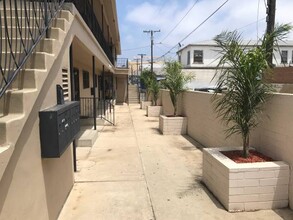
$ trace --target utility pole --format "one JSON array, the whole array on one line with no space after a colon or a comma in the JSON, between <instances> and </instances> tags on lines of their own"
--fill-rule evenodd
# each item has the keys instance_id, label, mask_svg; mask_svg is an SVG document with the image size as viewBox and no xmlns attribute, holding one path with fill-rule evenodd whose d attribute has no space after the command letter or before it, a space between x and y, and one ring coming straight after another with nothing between
<instances>
[{"instance_id":1,"label":"utility pole","mask_svg":"<svg viewBox=\"0 0 293 220\"><path fill-rule=\"evenodd\" d=\"M147 54L137 54L141 56L141 70L140 75L142 73L143 67L142 69L143 57Z\"/></svg>"},{"instance_id":2,"label":"utility pole","mask_svg":"<svg viewBox=\"0 0 293 220\"><path fill-rule=\"evenodd\" d=\"M267 26L266 33L267 35L271 34L274 30L275 26L275 18L276 4L276 0L267 0L267 17L266 22L267 20ZM272 64L273 58L273 39L268 45L266 49L269 54L268 58L267 56L267 61L270 66L273 67L273 62Z\"/></svg>"},{"instance_id":3,"label":"utility pole","mask_svg":"<svg viewBox=\"0 0 293 220\"><path fill-rule=\"evenodd\" d=\"M154 35L153 37L154 33L160 32L160 30L150 30L148 31L142 31L145 33L150 33L151 35L151 71L153 74L153 51L154 39Z\"/></svg>"},{"instance_id":4,"label":"utility pole","mask_svg":"<svg viewBox=\"0 0 293 220\"><path fill-rule=\"evenodd\" d=\"M137 73L136 74L138 77L139 67L139 59L137 59L139 58L135 59L137 68Z\"/></svg>"},{"instance_id":5,"label":"utility pole","mask_svg":"<svg viewBox=\"0 0 293 220\"><path fill-rule=\"evenodd\" d=\"M138 79L139 65L139 59L137 59L139 58L135 59L137 67L136 80L135 79L137 85L138 83Z\"/></svg>"}]
</instances>

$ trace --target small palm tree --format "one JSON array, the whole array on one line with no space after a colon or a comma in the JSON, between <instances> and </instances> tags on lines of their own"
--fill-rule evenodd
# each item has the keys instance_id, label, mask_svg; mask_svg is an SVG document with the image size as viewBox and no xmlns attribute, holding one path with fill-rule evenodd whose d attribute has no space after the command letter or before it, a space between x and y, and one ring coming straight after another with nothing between
<instances>
[{"instance_id":1,"label":"small palm tree","mask_svg":"<svg viewBox=\"0 0 293 220\"><path fill-rule=\"evenodd\" d=\"M241 36L237 31L229 32L223 32L215 37L215 41L221 50L220 53L221 57L218 65L217 74L220 74L217 83L217 88L227 87L227 91L222 96L218 96L216 92L214 97L215 105L215 109L219 117L221 117L229 128L226 131L228 137L236 133L241 134L243 143L243 157L249 157L249 138L251 130L258 125L258 116L262 111L263 105L268 99L273 89L271 85L267 83L264 76L270 72L270 67L267 62L267 58L270 54L267 49L272 42L276 50L278 41L283 40L292 28L289 24L284 24L276 27L273 33L264 36L260 44L254 45L253 47L243 46Z\"/></svg>"},{"instance_id":2,"label":"small palm tree","mask_svg":"<svg viewBox=\"0 0 293 220\"><path fill-rule=\"evenodd\" d=\"M150 93L150 88L152 83L155 78L155 74L150 71L151 70L146 69L142 71L140 78L142 82L146 88L146 97L148 101Z\"/></svg>"},{"instance_id":3,"label":"small palm tree","mask_svg":"<svg viewBox=\"0 0 293 220\"><path fill-rule=\"evenodd\" d=\"M153 105L157 106L155 105L157 105L158 95L159 97L159 92L161 87L160 82L158 82L156 78L153 78L150 84L149 91L152 93L153 97Z\"/></svg>"},{"instance_id":4,"label":"small palm tree","mask_svg":"<svg viewBox=\"0 0 293 220\"><path fill-rule=\"evenodd\" d=\"M174 116L177 116L177 103L178 97L180 93L186 90L186 84L191 81L194 77L193 75L189 74L190 75L182 73L182 68L181 64L177 61L169 61L171 62L166 62L165 67L165 81L164 79L163 84L170 92L170 96L174 109Z\"/></svg>"}]
</instances>

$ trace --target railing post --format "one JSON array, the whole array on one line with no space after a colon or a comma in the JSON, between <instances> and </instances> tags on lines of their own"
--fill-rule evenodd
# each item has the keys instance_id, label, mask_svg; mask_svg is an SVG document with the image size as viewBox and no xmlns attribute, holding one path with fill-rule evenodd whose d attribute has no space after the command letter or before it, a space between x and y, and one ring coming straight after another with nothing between
<instances>
[{"instance_id":1,"label":"railing post","mask_svg":"<svg viewBox=\"0 0 293 220\"><path fill-rule=\"evenodd\" d=\"M96 81L95 66L95 56L92 56L92 66L93 70L92 68L93 74L92 72L93 76L93 106L94 104L93 108L94 112L93 111L94 123L94 130L96 130L96 113L97 109L96 106L97 108L96 103Z\"/></svg>"},{"instance_id":2,"label":"railing post","mask_svg":"<svg viewBox=\"0 0 293 220\"><path fill-rule=\"evenodd\" d=\"M47 0L44 0L44 17L45 21L43 22L45 22L46 34L46 38L49 38L49 31L48 27L49 23L48 12L48 5Z\"/></svg>"}]
</instances>

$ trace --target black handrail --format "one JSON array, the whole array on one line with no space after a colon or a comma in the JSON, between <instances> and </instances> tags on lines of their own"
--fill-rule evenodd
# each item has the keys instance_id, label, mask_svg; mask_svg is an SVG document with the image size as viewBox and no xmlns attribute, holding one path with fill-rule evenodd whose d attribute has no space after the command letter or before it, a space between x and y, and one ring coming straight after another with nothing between
<instances>
[{"instance_id":1,"label":"black handrail","mask_svg":"<svg viewBox=\"0 0 293 220\"><path fill-rule=\"evenodd\" d=\"M116 64L116 68L124 69L128 69L128 58L117 58Z\"/></svg>"},{"instance_id":2,"label":"black handrail","mask_svg":"<svg viewBox=\"0 0 293 220\"><path fill-rule=\"evenodd\" d=\"M112 50L113 50L111 43L107 43L106 39L105 38L101 27L100 26L94 11L93 8L92 1L86 0L66 0L66 2L70 2L74 3L75 6L90 29L104 51L111 63L114 65L114 58Z\"/></svg>"},{"instance_id":3,"label":"black handrail","mask_svg":"<svg viewBox=\"0 0 293 220\"><path fill-rule=\"evenodd\" d=\"M103 119L113 125L115 125L115 106L113 102L113 100L104 100L97 98L96 99L96 107L94 108L94 98L90 97L80 97L79 102L80 100L80 117L84 119L89 118L94 118L94 110L95 108L97 118L99 118Z\"/></svg>"},{"instance_id":4,"label":"black handrail","mask_svg":"<svg viewBox=\"0 0 293 220\"><path fill-rule=\"evenodd\" d=\"M46 34L48 38L48 31L53 19L56 18L57 14L60 10L65 0L2 0L0 3L0 18L1 16L0 25L1 26L0 35L1 39L0 44L1 55L0 62L0 98L4 95L5 91L9 88L16 76L20 73L26 62L40 41Z\"/></svg>"}]
</instances>

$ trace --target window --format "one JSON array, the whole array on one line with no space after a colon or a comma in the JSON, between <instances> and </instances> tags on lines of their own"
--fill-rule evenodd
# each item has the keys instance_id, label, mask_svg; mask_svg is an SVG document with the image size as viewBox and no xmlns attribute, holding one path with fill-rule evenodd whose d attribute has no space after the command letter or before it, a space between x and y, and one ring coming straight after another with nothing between
<instances>
[{"instance_id":1,"label":"window","mask_svg":"<svg viewBox=\"0 0 293 220\"><path fill-rule=\"evenodd\" d=\"M293 49L292 51L291 64L293 64Z\"/></svg>"},{"instance_id":2,"label":"window","mask_svg":"<svg viewBox=\"0 0 293 220\"><path fill-rule=\"evenodd\" d=\"M188 51L187 54L187 65L191 64L190 63L190 51Z\"/></svg>"},{"instance_id":3,"label":"window","mask_svg":"<svg viewBox=\"0 0 293 220\"><path fill-rule=\"evenodd\" d=\"M203 51L201 50L194 50L194 57L193 62L196 63L203 63Z\"/></svg>"},{"instance_id":4,"label":"window","mask_svg":"<svg viewBox=\"0 0 293 220\"><path fill-rule=\"evenodd\" d=\"M281 63L288 63L288 51L281 51Z\"/></svg>"},{"instance_id":5,"label":"window","mask_svg":"<svg viewBox=\"0 0 293 220\"><path fill-rule=\"evenodd\" d=\"M84 89L89 88L89 72L84 70L83 71L83 87Z\"/></svg>"}]
</instances>

